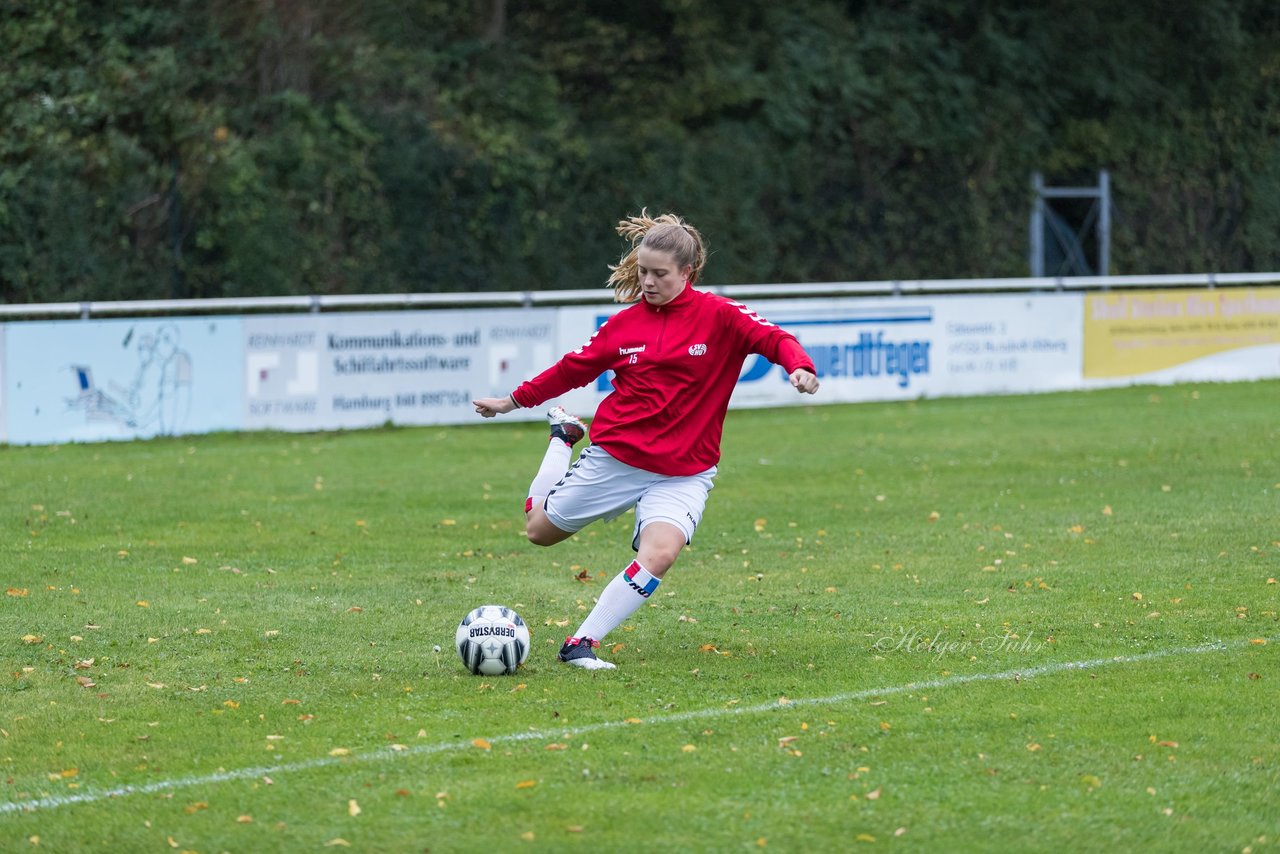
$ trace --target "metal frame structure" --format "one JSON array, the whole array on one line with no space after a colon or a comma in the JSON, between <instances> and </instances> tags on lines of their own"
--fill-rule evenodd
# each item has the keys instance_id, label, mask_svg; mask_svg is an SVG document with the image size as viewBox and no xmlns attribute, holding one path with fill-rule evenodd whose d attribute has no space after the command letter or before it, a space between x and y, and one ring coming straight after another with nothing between
<instances>
[{"instance_id":1,"label":"metal frame structure","mask_svg":"<svg viewBox=\"0 0 1280 854\"><path fill-rule=\"evenodd\" d=\"M1058 247L1062 250L1073 270L1092 270L1101 276L1107 276L1109 271L1112 205L1109 174L1107 170L1099 170L1097 187L1050 187L1045 185L1043 175L1036 171L1032 176L1032 188L1035 194L1030 222L1030 237L1029 266L1033 277L1043 277L1045 273L1045 227L1048 226ZM1048 200L1055 199L1095 199L1079 229L1071 234L1057 216L1050 216ZM1096 225L1098 254L1096 267L1091 267L1081 248L1080 238Z\"/></svg>"}]
</instances>

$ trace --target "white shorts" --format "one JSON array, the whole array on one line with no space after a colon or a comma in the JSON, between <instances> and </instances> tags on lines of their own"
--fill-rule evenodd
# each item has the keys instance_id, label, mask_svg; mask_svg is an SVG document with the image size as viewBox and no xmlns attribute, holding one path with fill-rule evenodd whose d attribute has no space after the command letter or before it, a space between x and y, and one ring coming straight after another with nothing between
<instances>
[{"instance_id":1,"label":"white shorts","mask_svg":"<svg viewBox=\"0 0 1280 854\"><path fill-rule=\"evenodd\" d=\"M717 470L715 466L703 472L688 476L669 476L652 473L621 462L595 444L584 449L563 479L550 491L543 505L548 518L560 530L576 532L597 520L612 520L634 505L636 514L632 545L637 551L640 532L649 524L660 521L674 525L684 532L686 544L690 542L699 523Z\"/></svg>"}]
</instances>

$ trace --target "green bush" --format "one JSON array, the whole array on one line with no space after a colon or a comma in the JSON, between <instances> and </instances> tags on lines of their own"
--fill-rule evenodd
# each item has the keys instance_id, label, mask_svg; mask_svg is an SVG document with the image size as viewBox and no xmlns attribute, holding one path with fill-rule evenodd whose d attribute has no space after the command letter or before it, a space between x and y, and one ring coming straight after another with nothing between
<instances>
[{"instance_id":1,"label":"green bush","mask_svg":"<svg viewBox=\"0 0 1280 854\"><path fill-rule=\"evenodd\" d=\"M719 283L1025 275L1030 172L1040 170L1052 184L1091 182L1099 168L1111 170L1115 196L1113 273L1275 270L1280 259L1280 14L1265 0L1215 0L1192 7L1086 1L1068 7L922 1L900 4L662 2L635 7L550 0L530 8L498 0L473 4L407 2L258 4L124 1L109 9L82 0L8 3L0 17L9 59L0 92L0 300L13 303L88 299L593 287L620 249L611 224L641 207L682 212L705 232L713 250L705 279Z\"/></svg>"}]
</instances>

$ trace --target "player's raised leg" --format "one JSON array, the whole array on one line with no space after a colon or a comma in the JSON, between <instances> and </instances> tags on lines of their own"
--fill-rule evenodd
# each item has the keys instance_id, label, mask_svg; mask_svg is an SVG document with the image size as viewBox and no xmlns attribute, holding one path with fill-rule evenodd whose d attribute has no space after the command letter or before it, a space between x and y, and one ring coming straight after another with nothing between
<instances>
[{"instance_id":1,"label":"player's raised leg","mask_svg":"<svg viewBox=\"0 0 1280 854\"><path fill-rule=\"evenodd\" d=\"M530 486L525 506L526 514L526 533L530 542L536 545L553 545L569 537L573 533L558 528L547 518L543 505L548 494L564 476L569 466L572 454L572 446L586 437L586 425L578 418L568 413L560 406L555 406L548 410L547 416L550 427L550 437L541 465Z\"/></svg>"}]
</instances>

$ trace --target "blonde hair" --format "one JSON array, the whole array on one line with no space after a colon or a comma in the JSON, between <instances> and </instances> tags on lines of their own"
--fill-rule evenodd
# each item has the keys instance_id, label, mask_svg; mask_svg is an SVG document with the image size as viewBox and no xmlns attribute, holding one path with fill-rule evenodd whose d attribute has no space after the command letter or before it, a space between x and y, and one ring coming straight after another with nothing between
<instances>
[{"instance_id":1,"label":"blonde hair","mask_svg":"<svg viewBox=\"0 0 1280 854\"><path fill-rule=\"evenodd\" d=\"M692 267L688 280L691 284L696 282L705 264L706 252L703 239L697 229L675 214L664 214L651 218L643 208L640 215L628 217L618 222L617 233L630 241L631 246L616 265L610 265L611 274L607 281L607 286L613 288L615 301L626 303L637 301L642 293L638 270L637 255L641 247L669 253L681 268L687 265Z\"/></svg>"}]
</instances>

